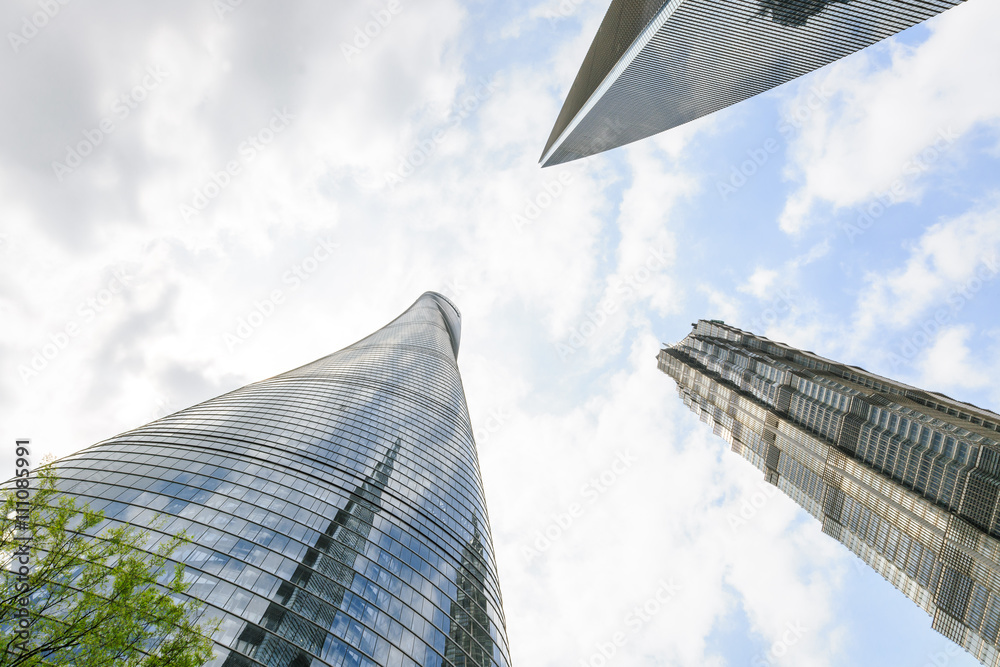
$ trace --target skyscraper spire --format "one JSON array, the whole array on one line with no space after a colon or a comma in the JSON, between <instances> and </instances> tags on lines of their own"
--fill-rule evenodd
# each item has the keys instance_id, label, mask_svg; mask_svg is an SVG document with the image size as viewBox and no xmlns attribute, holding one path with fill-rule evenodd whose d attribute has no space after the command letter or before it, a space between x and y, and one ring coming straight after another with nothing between
<instances>
[{"instance_id":1,"label":"skyscraper spire","mask_svg":"<svg viewBox=\"0 0 1000 667\"><path fill-rule=\"evenodd\" d=\"M205 601L207 614L220 620L215 667L290 667L412 665L443 665L446 646L459 628L471 627L464 602L472 585L476 592L474 643L446 649L467 665L509 666L506 632L477 457L457 363L462 318L453 304L440 294L426 293L391 323L345 349L291 371L236 390L88 448L57 462L61 490L105 511L106 518L147 528L160 516L158 531L171 536L186 530L193 543L179 555L193 584L187 594Z\"/></svg>"},{"instance_id":2,"label":"skyscraper spire","mask_svg":"<svg viewBox=\"0 0 1000 667\"><path fill-rule=\"evenodd\" d=\"M823 532L838 540L931 615L933 628L969 651L986 666L1000 667L1000 420L1000 415L932 392L928 392L743 331L714 320L700 320L686 339L659 352L658 368L675 379L682 401L740 454L763 472L766 481L778 487L821 522Z\"/></svg>"},{"instance_id":3,"label":"skyscraper spire","mask_svg":"<svg viewBox=\"0 0 1000 667\"><path fill-rule=\"evenodd\" d=\"M958 0L744 0L613 0L587 53L539 158L543 166L560 164L619 147L678 126L768 90L875 43L963 2Z\"/></svg>"}]
</instances>

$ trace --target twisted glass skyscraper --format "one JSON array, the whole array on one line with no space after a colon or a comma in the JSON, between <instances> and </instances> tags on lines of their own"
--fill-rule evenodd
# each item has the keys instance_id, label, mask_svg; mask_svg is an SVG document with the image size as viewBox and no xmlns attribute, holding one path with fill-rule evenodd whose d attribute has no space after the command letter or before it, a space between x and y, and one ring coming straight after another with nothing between
<instances>
[{"instance_id":1,"label":"twisted glass skyscraper","mask_svg":"<svg viewBox=\"0 0 1000 667\"><path fill-rule=\"evenodd\" d=\"M886 38L963 2L957 0L644 0L613 0L573 83L539 159L546 166L563 163L621 146L666 130L752 97Z\"/></svg>"},{"instance_id":2,"label":"twisted glass skyscraper","mask_svg":"<svg viewBox=\"0 0 1000 667\"><path fill-rule=\"evenodd\" d=\"M426 293L398 318L370 336L334 354L265 381L254 383L83 450L58 462L61 490L88 502L113 520L152 529L159 541L186 530L194 542L180 553L192 586L188 594L207 603L206 613L221 619L215 665L229 667L411 666L508 667L509 659L502 606L474 440L457 363L462 319L454 305L440 294Z\"/></svg>"},{"instance_id":3,"label":"twisted glass skyscraper","mask_svg":"<svg viewBox=\"0 0 1000 667\"><path fill-rule=\"evenodd\" d=\"M701 320L684 340L659 352L658 367L675 379L683 402L731 444L732 449L764 472L764 477L822 522L822 531L840 541L932 616L933 628L965 648L987 666L1000 665L1000 415L938 394L910 387L714 321Z\"/></svg>"}]
</instances>

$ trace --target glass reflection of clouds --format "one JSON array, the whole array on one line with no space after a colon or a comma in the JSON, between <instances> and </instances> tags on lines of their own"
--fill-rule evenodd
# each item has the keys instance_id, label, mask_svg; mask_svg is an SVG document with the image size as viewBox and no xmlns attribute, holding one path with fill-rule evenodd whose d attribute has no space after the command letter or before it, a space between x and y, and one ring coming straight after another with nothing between
<instances>
[{"instance_id":1,"label":"glass reflection of clouds","mask_svg":"<svg viewBox=\"0 0 1000 667\"><path fill-rule=\"evenodd\" d=\"M147 527L159 521L153 535L161 540L185 530L192 542L176 555L185 562L190 595L206 602L206 614L220 621L214 667L373 667L382 665L508 667L509 657L498 580L471 426L457 364L462 317L444 296L428 292L396 319L361 341L322 359L186 409L78 452L57 463L65 492L76 495L112 520Z\"/></svg>"},{"instance_id":2,"label":"glass reflection of clouds","mask_svg":"<svg viewBox=\"0 0 1000 667\"><path fill-rule=\"evenodd\" d=\"M805 25L809 18L824 11L828 5L835 3L847 3L851 0L760 0L760 15L768 18L774 22L784 26L793 27L799 27Z\"/></svg>"}]
</instances>

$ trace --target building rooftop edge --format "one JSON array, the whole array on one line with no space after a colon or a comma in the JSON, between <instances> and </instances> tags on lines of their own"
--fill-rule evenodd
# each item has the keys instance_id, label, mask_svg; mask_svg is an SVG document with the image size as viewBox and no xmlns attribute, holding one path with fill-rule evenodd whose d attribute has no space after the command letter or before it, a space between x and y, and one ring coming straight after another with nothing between
<instances>
[{"instance_id":1,"label":"building rooftop edge","mask_svg":"<svg viewBox=\"0 0 1000 667\"><path fill-rule=\"evenodd\" d=\"M1000 419L1000 415L992 410L959 400L942 393L909 385L897 380L879 375L859 366L836 361L829 359L809 350L798 348L783 342L770 339L762 335L740 329L721 320L702 319L692 325L694 331L700 323L711 325L720 326L740 334L751 336L755 338L788 348L810 356L825 363L854 369L869 376L881 382L942 399L958 406L964 406L970 409L989 414L992 419ZM668 346L672 348L682 343L684 339Z\"/></svg>"},{"instance_id":2,"label":"building rooftop edge","mask_svg":"<svg viewBox=\"0 0 1000 667\"><path fill-rule=\"evenodd\" d=\"M544 149L539 161L543 168L583 158L589 155L562 161L557 163L551 161L554 154L569 136L631 63L646 47L667 20L684 0L669 0L659 9L657 13L643 29L584 103L556 139Z\"/></svg>"}]
</instances>

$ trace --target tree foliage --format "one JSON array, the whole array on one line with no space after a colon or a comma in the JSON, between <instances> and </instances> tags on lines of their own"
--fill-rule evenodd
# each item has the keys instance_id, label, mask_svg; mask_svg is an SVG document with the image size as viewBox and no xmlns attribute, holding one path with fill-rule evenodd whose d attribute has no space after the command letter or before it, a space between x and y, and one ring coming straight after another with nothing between
<instances>
[{"instance_id":1,"label":"tree foliage","mask_svg":"<svg viewBox=\"0 0 1000 667\"><path fill-rule=\"evenodd\" d=\"M103 528L103 512L94 511L57 491L56 476L50 467L37 470L28 503L11 488L3 489L0 522L0 555L4 563L0 593L0 667L32 667L44 665L72 665L80 667L198 667L211 659L214 625L194 621L201 604L181 594L188 588L181 563L167 567L170 556L186 540L182 534L146 551L149 533L131 526Z\"/></svg>"}]
</instances>

